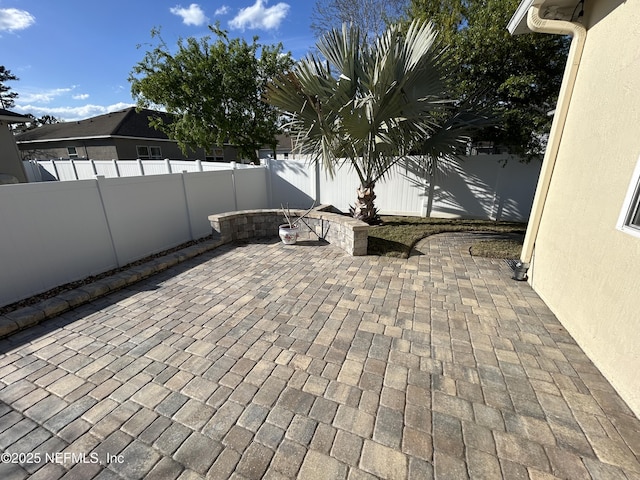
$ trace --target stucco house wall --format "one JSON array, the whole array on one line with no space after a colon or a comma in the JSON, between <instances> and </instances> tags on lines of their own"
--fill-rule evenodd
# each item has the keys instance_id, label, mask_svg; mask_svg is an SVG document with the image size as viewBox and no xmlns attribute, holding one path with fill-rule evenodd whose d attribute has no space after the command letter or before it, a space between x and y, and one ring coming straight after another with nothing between
<instances>
[{"instance_id":1,"label":"stucco house wall","mask_svg":"<svg viewBox=\"0 0 640 480\"><path fill-rule=\"evenodd\" d=\"M20 152L23 160L39 160L65 158L69 158L68 147L75 147L78 158L91 158L110 159L117 158L117 151L115 146L111 140L104 140L100 141L91 139L85 140L65 140L43 142L30 144L27 148L23 145L19 146Z\"/></svg>"},{"instance_id":2,"label":"stucco house wall","mask_svg":"<svg viewBox=\"0 0 640 480\"><path fill-rule=\"evenodd\" d=\"M640 414L640 239L615 228L640 154L640 4L632 1L598 0L585 3L586 41L549 190L541 220L529 276L530 283L635 413Z\"/></svg>"}]
</instances>

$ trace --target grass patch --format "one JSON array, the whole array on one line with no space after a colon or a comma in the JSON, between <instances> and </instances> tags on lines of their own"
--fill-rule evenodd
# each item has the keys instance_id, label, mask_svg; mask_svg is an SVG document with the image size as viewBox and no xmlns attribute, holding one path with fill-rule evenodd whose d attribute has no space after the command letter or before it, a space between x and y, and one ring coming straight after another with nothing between
<instances>
[{"instance_id":1,"label":"grass patch","mask_svg":"<svg viewBox=\"0 0 640 480\"><path fill-rule=\"evenodd\" d=\"M502 240L490 240L478 242L471 246L470 253L474 256L503 259L519 259L522 248L522 241L507 239Z\"/></svg>"},{"instance_id":2,"label":"grass patch","mask_svg":"<svg viewBox=\"0 0 640 480\"><path fill-rule=\"evenodd\" d=\"M393 216L382 216L382 224L370 228L368 236L368 254L372 255L407 258L415 245L420 240L434 234L449 232L463 232L476 231L506 233L526 233L526 224L515 222L498 222L483 220L451 219Z\"/></svg>"}]
</instances>

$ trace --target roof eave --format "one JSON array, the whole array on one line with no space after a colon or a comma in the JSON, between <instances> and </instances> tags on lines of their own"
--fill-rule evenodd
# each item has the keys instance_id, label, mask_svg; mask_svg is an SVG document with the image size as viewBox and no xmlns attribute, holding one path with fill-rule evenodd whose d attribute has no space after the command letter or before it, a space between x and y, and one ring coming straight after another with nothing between
<instances>
[{"instance_id":1,"label":"roof eave","mask_svg":"<svg viewBox=\"0 0 640 480\"><path fill-rule=\"evenodd\" d=\"M8 115L0 115L0 121L8 123L20 123L29 122L34 120L28 117Z\"/></svg>"},{"instance_id":2,"label":"roof eave","mask_svg":"<svg viewBox=\"0 0 640 480\"><path fill-rule=\"evenodd\" d=\"M167 138L147 137L142 137L118 135L94 135L96 136L72 137L48 138L44 139L22 140L17 140L16 143L20 144L43 143L69 141L82 141L100 139L129 139L145 141L171 142L175 143L175 141Z\"/></svg>"},{"instance_id":3,"label":"roof eave","mask_svg":"<svg viewBox=\"0 0 640 480\"><path fill-rule=\"evenodd\" d=\"M529 10L534 4L534 0L521 0L521 1L512 17L509 22L507 28L511 35L523 34L532 32L527 25L527 15Z\"/></svg>"},{"instance_id":4,"label":"roof eave","mask_svg":"<svg viewBox=\"0 0 640 480\"><path fill-rule=\"evenodd\" d=\"M97 136L73 137L46 138L41 139L23 140L16 140L16 144L41 143L51 142L70 141L85 140L98 139L102 139L111 138L111 135L99 135Z\"/></svg>"}]
</instances>

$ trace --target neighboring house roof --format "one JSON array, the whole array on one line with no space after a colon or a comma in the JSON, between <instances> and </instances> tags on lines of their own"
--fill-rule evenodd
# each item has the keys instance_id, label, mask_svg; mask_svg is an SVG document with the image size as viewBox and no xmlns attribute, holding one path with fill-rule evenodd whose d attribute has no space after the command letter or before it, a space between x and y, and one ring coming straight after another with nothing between
<instances>
[{"instance_id":1,"label":"neighboring house roof","mask_svg":"<svg viewBox=\"0 0 640 480\"><path fill-rule=\"evenodd\" d=\"M168 141L168 137L164 133L149 126L148 117L152 115L168 116L168 114L151 110L142 110L138 112L134 106L126 109L78 121L66 122L45 125L22 133L16 136L16 141L20 143L43 142L62 140L98 138L118 137L163 139Z\"/></svg>"},{"instance_id":2,"label":"neighboring house roof","mask_svg":"<svg viewBox=\"0 0 640 480\"><path fill-rule=\"evenodd\" d=\"M32 120L31 119L20 114L12 112L8 110L0 108L0 120L9 123L20 123Z\"/></svg>"},{"instance_id":3,"label":"neighboring house roof","mask_svg":"<svg viewBox=\"0 0 640 480\"><path fill-rule=\"evenodd\" d=\"M134 106L122 110L78 121L65 122L43 125L16 135L16 143L21 144L30 144L69 140L84 140L100 138L131 138L150 139L174 142L166 134L149 126L149 116L159 116L165 119L170 119L170 114L153 110L143 109L138 112ZM277 135L279 148L291 149L291 140L288 135ZM15 122L29 121L34 120L17 116L20 118Z\"/></svg>"}]
</instances>

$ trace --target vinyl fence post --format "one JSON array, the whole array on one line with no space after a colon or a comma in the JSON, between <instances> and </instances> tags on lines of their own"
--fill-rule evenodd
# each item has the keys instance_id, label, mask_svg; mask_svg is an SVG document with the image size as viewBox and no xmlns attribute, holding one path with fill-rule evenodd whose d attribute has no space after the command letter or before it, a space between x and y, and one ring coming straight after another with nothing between
<instances>
[{"instance_id":1,"label":"vinyl fence post","mask_svg":"<svg viewBox=\"0 0 640 480\"><path fill-rule=\"evenodd\" d=\"M320 167L319 162L314 162L315 167L312 174L312 184L311 188L315 189L314 194L314 199L317 205L321 205L321 186L320 171Z\"/></svg>"},{"instance_id":2,"label":"vinyl fence post","mask_svg":"<svg viewBox=\"0 0 640 480\"><path fill-rule=\"evenodd\" d=\"M93 159L89 159L90 164L92 168L92 170L94 175L98 175L98 174L95 162Z\"/></svg>"},{"instance_id":3,"label":"vinyl fence post","mask_svg":"<svg viewBox=\"0 0 640 480\"><path fill-rule=\"evenodd\" d=\"M266 178L267 188L268 208L274 208L273 198L272 183L272 176L274 173L271 167L272 167L271 163L273 160L269 158L261 159L265 168L265 174Z\"/></svg>"},{"instance_id":4,"label":"vinyl fence post","mask_svg":"<svg viewBox=\"0 0 640 480\"><path fill-rule=\"evenodd\" d=\"M237 186L235 173L236 167L236 162L230 162L231 167L232 169L231 173L232 177L232 185L234 197L234 211L238 211L237 192Z\"/></svg>"},{"instance_id":5,"label":"vinyl fence post","mask_svg":"<svg viewBox=\"0 0 640 480\"><path fill-rule=\"evenodd\" d=\"M430 217L432 212L433 206L433 200L435 189L435 185L434 185L436 174L437 162L433 162L431 168L425 169L425 179L427 183L425 185L423 198L422 205L422 217Z\"/></svg>"},{"instance_id":6,"label":"vinyl fence post","mask_svg":"<svg viewBox=\"0 0 640 480\"><path fill-rule=\"evenodd\" d=\"M137 161L139 172L141 176L144 176L145 174L143 165L142 160L138 158Z\"/></svg>"},{"instance_id":7,"label":"vinyl fence post","mask_svg":"<svg viewBox=\"0 0 640 480\"><path fill-rule=\"evenodd\" d=\"M51 161L52 167L54 171L55 176L58 181L60 181L60 176L59 172L57 168L56 162L53 158Z\"/></svg>"},{"instance_id":8,"label":"vinyl fence post","mask_svg":"<svg viewBox=\"0 0 640 480\"><path fill-rule=\"evenodd\" d=\"M172 169L170 160L167 158L164 159L166 170L167 173L170 174L172 173Z\"/></svg>"},{"instance_id":9,"label":"vinyl fence post","mask_svg":"<svg viewBox=\"0 0 640 480\"><path fill-rule=\"evenodd\" d=\"M115 173L115 177L120 177L120 173L118 163L116 159L112 159L112 163L114 167Z\"/></svg>"},{"instance_id":10,"label":"vinyl fence post","mask_svg":"<svg viewBox=\"0 0 640 480\"><path fill-rule=\"evenodd\" d=\"M496 173L495 182L493 190L493 199L491 211L490 216L490 220L496 221L500 221L503 215L501 188L501 172L506 166L500 165L498 160L496 160Z\"/></svg>"},{"instance_id":11,"label":"vinyl fence post","mask_svg":"<svg viewBox=\"0 0 640 480\"><path fill-rule=\"evenodd\" d=\"M105 179L104 175L97 175L96 178L96 186L98 193L104 216L109 238L116 263L118 267L122 266L117 250L109 220L109 215L105 204L103 194L102 192Z\"/></svg>"},{"instance_id":12,"label":"vinyl fence post","mask_svg":"<svg viewBox=\"0 0 640 480\"><path fill-rule=\"evenodd\" d=\"M72 171L74 179L77 180L79 179L75 163L76 162L72 159L70 159L70 164L72 168Z\"/></svg>"},{"instance_id":13,"label":"vinyl fence post","mask_svg":"<svg viewBox=\"0 0 640 480\"><path fill-rule=\"evenodd\" d=\"M191 240L196 240L193 227L191 219L191 214L189 202L189 198L187 190L186 177L187 171L183 170L181 174L182 183L185 203L187 219L190 237Z\"/></svg>"},{"instance_id":14,"label":"vinyl fence post","mask_svg":"<svg viewBox=\"0 0 640 480\"><path fill-rule=\"evenodd\" d=\"M203 170L202 161L198 159L196 161L197 170L198 172L202 172Z\"/></svg>"}]
</instances>

